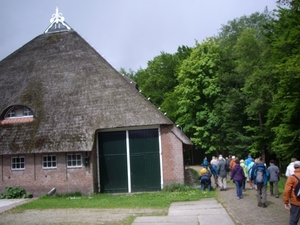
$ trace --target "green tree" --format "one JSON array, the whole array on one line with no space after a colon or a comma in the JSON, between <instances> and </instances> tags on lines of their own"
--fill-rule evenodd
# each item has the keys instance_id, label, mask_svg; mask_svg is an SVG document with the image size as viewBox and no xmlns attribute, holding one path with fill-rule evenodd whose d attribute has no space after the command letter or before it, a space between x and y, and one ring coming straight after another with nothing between
<instances>
[{"instance_id":1,"label":"green tree","mask_svg":"<svg viewBox=\"0 0 300 225\"><path fill-rule=\"evenodd\" d=\"M174 93L177 98L177 108L176 113L177 119L176 123L182 125L183 129L191 138L191 139L195 144L197 149L203 149L209 152L216 150L212 143L214 143L214 136L217 131L215 129L218 125L219 121L217 116L214 112L214 106L213 108L214 101L218 95L219 91L217 76L217 70L220 59L219 47L214 38L210 38L202 43L196 43L196 45L188 58L184 60L180 68L178 79L179 84L175 89Z\"/></svg>"},{"instance_id":2,"label":"green tree","mask_svg":"<svg viewBox=\"0 0 300 225\"><path fill-rule=\"evenodd\" d=\"M272 46L271 50L272 56L270 64L274 65L273 74L277 81L275 93L273 97L272 107L269 111L268 120L269 125L272 126L275 137L273 141L272 146L277 155L288 162L290 157L300 157L299 153L300 147L300 64L300 23L299 25L300 15L299 9L300 5L299 1L289 1L289 8L280 8L277 13L277 18L274 22L269 34L269 41Z\"/></svg>"},{"instance_id":3,"label":"green tree","mask_svg":"<svg viewBox=\"0 0 300 225\"><path fill-rule=\"evenodd\" d=\"M219 77L221 93L216 101L215 108L222 122L220 129L223 133L220 137L223 141L223 147L220 142L220 148L222 152L227 152L235 155L239 157L245 157L250 151L254 149L251 145L254 133L245 128L253 126L253 123L257 124L258 116L249 118L249 114L245 112L250 102L246 92L243 90L246 80L253 71L253 68L260 59L260 55L263 50L260 38L263 36L264 26L270 19L270 14L267 9L262 13L255 13L249 16L245 16L233 20L222 26L221 32L218 37L222 51L222 59L219 68Z\"/></svg>"},{"instance_id":4,"label":"green tree","mask_svg":"<svg viewBox=\"0 0 300 225\"><path fill-rule=\"evenodd\" d=\"M186 46L182 46L178 48L177 53L171 54L162 52L159 56L155 56L153 60L148 61L147 68L138 70L135 76L135 80L138 84L140 89L146 98L150 98L152 103L159 107L163 112L167 112L168 116L171 120L175 121L174 111L176 108L176 101L174 101L174 97L172 94L175 88L178 84L177 78L178 74L178 69L184 59L190 55L191 50L192 49Z\"/></svg>"}]
</instances>

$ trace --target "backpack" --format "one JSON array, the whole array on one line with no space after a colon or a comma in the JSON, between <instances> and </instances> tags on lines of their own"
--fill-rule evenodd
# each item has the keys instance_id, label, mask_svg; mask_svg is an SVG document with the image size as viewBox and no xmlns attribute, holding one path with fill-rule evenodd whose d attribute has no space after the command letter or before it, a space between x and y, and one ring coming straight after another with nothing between
<instances>
[{"instance_id":1,"label":"backpack","mask_svg":"<svg viewBox=\"0 0 300 225\"><path fill-rule=\"evenodd\" d=\"M293 174L293 176L297 178L298 182L296 186L294 188L294 192L297 198L300 198L300 180L297 176Z\"/></svg>"},{"instance_id":2,"label":"backpack","mask_svg":"<svg viewBox=\"0 0 300 225\"><path fill-rule=\"evenodd\" d=\"M259 185L263 185L264 183L265 168L264 167L262 168L263 167L258 167L256 170L256 184Z\"/></svg>"},{"instance_id":3,"label":"backpack","mask_svg":"<svg viewBox=\"0 0 300 225\"><path fill-rule=\"evenodd\" d=\"M229 172L230 171L229 164L229 163L226 159L225 161L225 168L226 172Z\"/></svg>"}]
</instances>

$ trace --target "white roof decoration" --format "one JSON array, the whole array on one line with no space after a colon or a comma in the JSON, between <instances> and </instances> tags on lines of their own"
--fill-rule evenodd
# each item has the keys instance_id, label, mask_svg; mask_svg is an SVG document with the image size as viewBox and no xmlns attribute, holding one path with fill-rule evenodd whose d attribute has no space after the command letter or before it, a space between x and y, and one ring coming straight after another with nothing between
<instances>
[{"instance_id":1,"label":"white roof decoration","mask_svg":"<svg viewBox=\"0 0 300 225\"><path fill-rule=\"evenodd\" d=\"M59 13L58 8L57 6L56 9L56 13L52 15L52 19L51 17L50 22L51 23L44 33L49 33L62 31L71 30L71 27L65 22L65 18L62 15L62 13Z\"/></svg>"}]
</instances>

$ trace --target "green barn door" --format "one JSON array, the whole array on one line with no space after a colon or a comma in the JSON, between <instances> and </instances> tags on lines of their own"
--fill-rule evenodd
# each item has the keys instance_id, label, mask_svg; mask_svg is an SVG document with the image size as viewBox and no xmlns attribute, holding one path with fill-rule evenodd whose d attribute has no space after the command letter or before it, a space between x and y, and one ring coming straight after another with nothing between
<instances>
[{"instance_id":1,"label":"green barn door","mask_svg":"<svg viewBox=\"0 0 300 225\"><path fill-rule=\"evenodd\" d=\"M152 191L161 190L160 164L159 145L158 133L158 129L146 129L144 130L130 130L129 133L130 158L131 186L132 192L143 191Z\"/></svg>"},{"instance_id":2,"label":"green barn door","mask_svg":"<svg viewBox=\"0 0 300 225\"><path fill-rule=\"evenodd\" d=\"M127 158L126 149L126 131L117 131L113 132L104 132L98 133L99 152L100 178L101 192L128 192Z\"/></svg>"}]
</instances>

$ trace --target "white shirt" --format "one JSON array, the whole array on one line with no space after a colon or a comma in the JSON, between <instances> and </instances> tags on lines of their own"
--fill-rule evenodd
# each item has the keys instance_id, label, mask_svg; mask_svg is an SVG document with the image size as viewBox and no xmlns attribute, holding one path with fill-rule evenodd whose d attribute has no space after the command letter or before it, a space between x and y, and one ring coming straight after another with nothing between
<instances>
[{"instance_id":1,"label":"white shirt","mask_svg":"<svg viewBox=\"0 0 300 225\"><path fill-rule=\"evenodd\" d=\"M289 176L294 174L294 170L295 170L294 166L294 162L291 162L288 166L285 174L287 178L288 176L289 178Z\"/></svg>"},{"instance_id":2,"label":"white shirt","mask_svg":"<svg viewBox=\"0 0 300 225\"><path fill-rule=\"evenodd\" d=\"M213 164L217 166L218 162L218 160L216 159L212 159L210 163L211 164Z\"/></svg>"}]
</instances>

